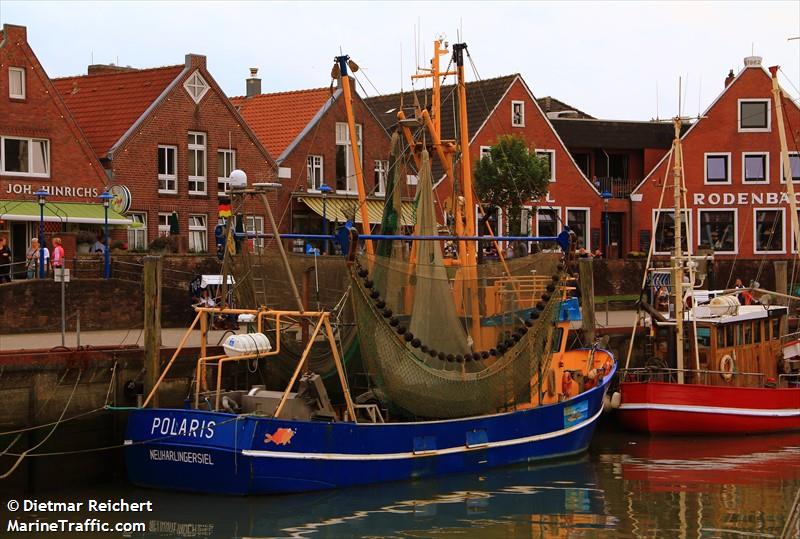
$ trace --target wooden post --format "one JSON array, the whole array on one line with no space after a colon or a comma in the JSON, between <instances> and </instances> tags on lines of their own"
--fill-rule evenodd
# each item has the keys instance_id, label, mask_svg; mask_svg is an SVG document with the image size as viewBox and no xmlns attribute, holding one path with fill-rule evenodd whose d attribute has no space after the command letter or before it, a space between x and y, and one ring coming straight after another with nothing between
<instances>
[{"instance_id":1,"label":"wooden post","mask_svg":"<svg viewBox=\"0 0 800 539\"><path fill-rule=\"evenodd\" d=\"M307 309L309 308L310 275L314 268L307 268L302 275L302 299L304 304ZM304 345L308 342L309 336L309 320L307 317L303 317L300 322L301 328L301 340Z\"/></svg>"},{"instance_id":2,"label":"wooden post","mask_svg":"<svg viewBox=\"0 0 800 539\"><path fill-rule=\"evenodd\" d=\"M786 260L777 260L773 262L775 278L775 291L782 295L788 293L788 276L787 269L788 265ZM780 330L782 335L788 334L788 317L783 317ZM788 305L788 302L786 298L779 295L777 298L777 304L782 305Z\"/></svg>"},{"instance_id":3,"label":"wooden post","mask_svg":"<svg viewBox=\"0 0 800 539\"><path fill-rule=\"evenodd\" d=\"M145 368L144 393L149 394L155 386L160 374L161 318L162 260L160 256L145 256L143 272L144 302L144 326ZM158 396L156 392L151 401L153 407L158 407Z\"/></svg>"},{"instance_id":4,"label":"wooden post","mask_svg":"<svg viewBox=\"0 0 800 539\"><path fill-rule=\"evenodd\" d=\"M595 311L593 273L593 261L589 258L579 258L579 283L581 294L582 328L588 345L592 345L595 340L595 319L596 315Z\"/></svg>"}]
</instances>

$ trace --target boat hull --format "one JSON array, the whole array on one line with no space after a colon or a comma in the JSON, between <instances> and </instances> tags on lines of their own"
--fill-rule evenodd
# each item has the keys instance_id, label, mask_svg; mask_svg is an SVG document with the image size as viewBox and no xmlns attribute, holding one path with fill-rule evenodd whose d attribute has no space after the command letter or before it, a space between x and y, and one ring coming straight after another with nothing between
<instances>
[{"instance_id":1,"label":"boat hull","mask_svg":"<svg viewBox=\"0 0 800 539\"><path fill-rule=\"evenodd\" d=\"M140 409L130 413L126 438L126 456L129 478L134 484L155 488L245 495L309 491L438 475L478 471L491 467L554 458L579 453L587 448L600 415L611 372L600 385L564 402L529 409L472 418L406 423L367 424L296 421L193 410L169 409Z\"/></svg>"},{"instance_id":2,"label":"boat hull","mask_svg":"<svg viewBox=\"0 0 800 539\"><path fill-rule=\"evenodd\" d=\"M800 429L800 388L751 388L653 382L622 382L620 386L621 403L617 411L618 420L628 429L649 434L739 434L789 431Z\"/></svg>"}]
</instances>

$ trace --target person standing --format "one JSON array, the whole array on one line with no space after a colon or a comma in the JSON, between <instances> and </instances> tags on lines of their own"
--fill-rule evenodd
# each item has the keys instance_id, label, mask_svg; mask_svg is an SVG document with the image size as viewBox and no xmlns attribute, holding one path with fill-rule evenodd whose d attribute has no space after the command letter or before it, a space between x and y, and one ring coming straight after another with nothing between
<instances>
[{"instance_id":1,"label":"person standing","mask_svg":"<svg viewBox=\"0 0 800 539\"><path fill-rule=\"evenodd\" d=\"M33 238L31 241L31 245L26 254L26 262L27 278L30 279L39 277L39 268L41 255L40 248L40 244L38 238ZM49 250L46 246L43 247L44 255L44 262L45 274L50 262L50 254Z\"/></svg>"},{"instance_id":2,"label":"person standing","mask_svg":"<svg viewBox=\"0 0 800 539\"><path fill-rule=\"evenodd\" d=\"M0 284L11 281L10 274L11 276L11 268L12 258L10 249L7 245L6 237L0 236Z\"/></svg>"},{"instance_id":3,"label":"person standing","mask_svg":"<svg viewBox=\"0 0 800 539\"><path fill-rule=\"evenodd\" d=\"M57 237L53 237L53 244L52 265L54 269L62 269L64 266L64 247L63 249L61 238Z\"/></svg>"}]
</instances>

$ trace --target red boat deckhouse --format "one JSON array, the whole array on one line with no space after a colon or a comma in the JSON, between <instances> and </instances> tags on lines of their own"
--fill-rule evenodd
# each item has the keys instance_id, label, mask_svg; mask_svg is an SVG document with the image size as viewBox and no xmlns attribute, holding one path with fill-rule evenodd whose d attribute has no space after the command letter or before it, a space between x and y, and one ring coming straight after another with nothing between
<instances>
[{"instance_id":1,"label":"red boat deckhouse","mask_svg":"<svg viewBox=\"0 0 800 539\"><path fill-rule=\"evenodd\" d=\"M731 72L725 82L725 89L682 137L683 155L688 208L685 212L691 247L695 253L700 246L712 250L721 257L756 258L784 258L793 251L788 205L780 155L780 144L770 75L762 66L761 57L748 57L742 70L736 76ZM669 183L669 159L666 155L632 192L632 213L639 236L648 240L655 233L654 254L669 254L673 239L672 212L667 193L665 209L658 210L659 200L665 180ZM782 91L786 130L793 180L800 181L800 108Z\"/></svg>"}]
</instances>

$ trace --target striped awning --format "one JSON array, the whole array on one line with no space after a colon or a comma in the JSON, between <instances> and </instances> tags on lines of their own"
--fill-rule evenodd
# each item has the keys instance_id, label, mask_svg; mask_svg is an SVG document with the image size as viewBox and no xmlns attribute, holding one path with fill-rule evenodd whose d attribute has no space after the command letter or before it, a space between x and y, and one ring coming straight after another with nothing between
<instances>
[{"instance_id":1,"label":"striped awning","mask_svg":"<svg viewBox=\"0 0 800 539\"><path fill-rule=\"evenodd\" d=\"M44 222L91 224L105 224L105 207L100 203L47 202L44 207ZM38 222L40 218L40 208L38 202L31 201L0 200L0 220L17 221L33 221ZM117 225L128 226L133 224L131 220L108 208L108 225Z\"/></svg>"},{"instance_id":2,"label":"striped awning","mask_svg":"<svg viewBox=\"0 0 800 539\"><path fill-rule=\"evenodd\" d=\"M325 203L325 215L329 221L343 223L354 218L354 222L361 223L362 218L358 199L347 197L336 197L328 196ZM384 204L383 200L367 199L366 204L370 224L380 224L382 219ZM415 208L413 202L402 202L401 222L402 226L413 226L415 222ZM319 216L323 216L323 197L299 197L301 201Z\"/></svg>"}]
</instances>

